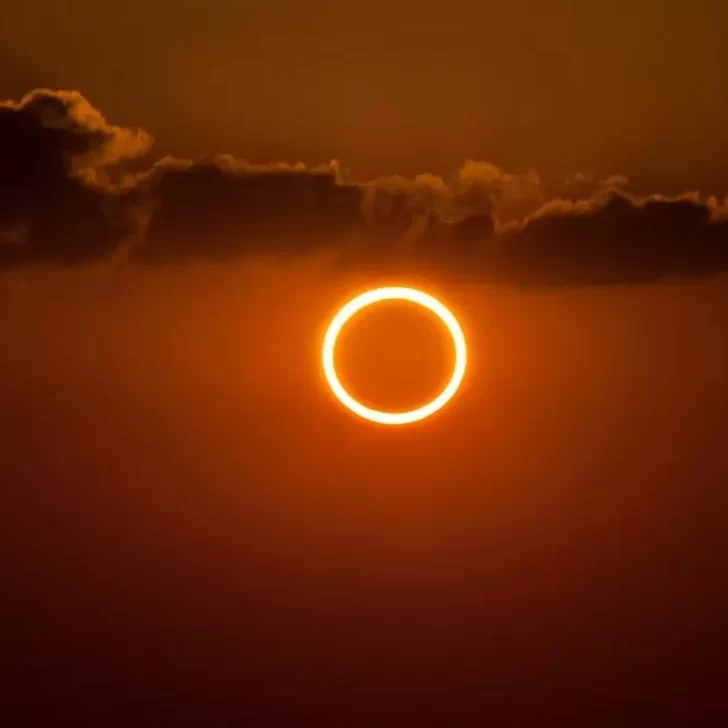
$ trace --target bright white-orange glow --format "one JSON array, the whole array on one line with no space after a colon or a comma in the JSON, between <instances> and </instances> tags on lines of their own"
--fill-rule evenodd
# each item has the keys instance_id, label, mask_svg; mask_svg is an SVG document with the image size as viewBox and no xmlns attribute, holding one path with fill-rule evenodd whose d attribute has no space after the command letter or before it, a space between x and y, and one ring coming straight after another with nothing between
<instances>
[{"instance_id":1,"label":"bright white-orange glow","mask_svg":"<svg viewBox=\"0 0 728 728\"><path fill-rule=\"evenodd\" d=\"M430 295L416 289L405 287L385 287L368 291L348 302L336 315L329 326L324 339L323 348L323 369L327 380L336 397L350 410L361 417L378 423L390 425L402 425L425 419L443 407L454 395L462 382L466 368L467 352L464 334L455 316L440 302ZM389 300L400 300L415 303L428 309L442 320L447 327L452 337L455 350L455 365L451 379L439 395L425 406L409 411L392 413L379 411L365 406L352 397L341 383L336 372L334 361L336 341L344 325L358 312L372 304Z\"/></svg>"}]
</instances>

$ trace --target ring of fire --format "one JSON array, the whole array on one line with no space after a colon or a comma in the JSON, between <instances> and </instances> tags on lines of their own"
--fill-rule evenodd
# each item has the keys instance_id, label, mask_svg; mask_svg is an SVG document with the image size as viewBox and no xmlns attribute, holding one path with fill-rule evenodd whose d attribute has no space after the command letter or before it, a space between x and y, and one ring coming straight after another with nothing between
<instances>
[{"instance_id":1,"label":"ring of fire","mask_svg":"<svg viewBox=\"0 0 728 728\"><path fill-rule=\"evenodd\" d=\"M323 345L323 369L328 383L336 397L350 410L364 419L387 425L400 425L412 423L426 418L438 411L452 398L459 388L464 377L467 360L467 349L464 335L461 326L450 310L434 297L417 289L405 287L384 287L365 292L350 301L340 309L331 322L325 335ZM448 383L438 396L424 406L406 412L384 412L367 407L352 397L339 380L334 363L335 346L339 335L345 324L357 313L369 305L387 300L398 300L411 302L422 306L436 315L447 327L453 341L455 353L455 363L453 373Z\"/></svg>"}]
</instances>

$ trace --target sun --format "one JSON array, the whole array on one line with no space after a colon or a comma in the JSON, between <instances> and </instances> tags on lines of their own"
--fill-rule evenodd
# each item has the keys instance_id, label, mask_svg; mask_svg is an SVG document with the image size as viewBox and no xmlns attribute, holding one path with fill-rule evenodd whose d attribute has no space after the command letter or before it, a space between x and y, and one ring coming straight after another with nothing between
<instances>
[{"instance_id":1,"label":"sun","mask_svg":"<svg viewBox=\"0 0 728 728\"><path fill-rule=\"evenodd\" d=\"M467 348L464 334L460 325L456 318L445 305L432 296L418 289L407 287L383 287L368 291L352 299L338 311L329 325L324 338L322 353L323 368L326 379L336 397L350 410L362 418L385 425L403 425L425 419L439 410L452 398L459 388L465 375L467 360ZM393 300L415 303L427 309L437 316L446 326L452 338L455 352L455 363L452 375L448 383L438 396L424 406L406 412L385 412L366 407L349 394L340 381L335 368L334 359L336 343L340 333L347 322L362 309L379 302Z\"/></svg>"}]
</instances>

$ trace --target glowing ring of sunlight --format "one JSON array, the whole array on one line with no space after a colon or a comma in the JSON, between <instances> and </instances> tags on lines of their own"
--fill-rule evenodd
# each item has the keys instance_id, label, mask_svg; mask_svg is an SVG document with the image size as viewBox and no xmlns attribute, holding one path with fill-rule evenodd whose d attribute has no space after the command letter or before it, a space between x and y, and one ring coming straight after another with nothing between
<instances>
[{"instance_id":1,"label":"glowing ring of sunlight","mask_svg":"<svg viewBox=\"0 0 728 728\"><path fill-rule=\"evenodd\" d=\"M367 291L353 299L343 306L332 320L324 337L323 350L323 370L329 385L336 396L348 409L361 417L374 422L389 425L402 425L425 419L440 409L452 398L459 388L464 377L467 359L467 350L465 338L461 326L453 314L436 298L417 289L405 287L384 287ZM357 313L369 305L387 300L399 300L411 302L422 306L432 312L446 325L453 340L455 352L455 363L453 373L448 383L438 396L424 406L405 412L384 412L367 407L352 397L340 382L335 368L334 359L336 341L345 324Z\"/></svg>"}]
</instances>

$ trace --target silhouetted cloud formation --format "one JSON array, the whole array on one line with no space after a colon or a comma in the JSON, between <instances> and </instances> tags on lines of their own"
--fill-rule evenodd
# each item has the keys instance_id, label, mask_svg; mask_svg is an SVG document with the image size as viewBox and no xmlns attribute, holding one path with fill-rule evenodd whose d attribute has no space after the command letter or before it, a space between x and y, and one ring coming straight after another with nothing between
<instances>
[{"instance_id":1,"label":"silhouetted cloud formation","mask_svg":"<svg viewBox=\"0 0 728 728\"><path fill-rule=\"evenodd\" d=\"M138 250L138 257L144 260L159 261L204 257L219 258L246 252L288 252L307 251L319 245L338 240L362 223L360 192L357 186L338 184L333 170L309 170L278 168L257 169L225 158L193 164L166 162L158 167L149 185L148 195L154 200L155 208L147 228L144 243Z\"/></svg>"},{"instance_id":2,"label":"silhouetted cloud formation","mask_svg":"<svg viewBox=\"0 0 728 728\"><path fill-rule=\"evenodd\" d=\"M317 168L280 163L258 166L227 156L198 161L170 159L146 162L153 139L140 129L113 126L77 91L34 90L18 102L0 103L0 266L8 268L40 262L78 263L108 259L120 263L227 259L246 253L304 254L323 247L339 252L342 266L363 263L437 265L506 282L551 285L640 281L679 276L711 276L728 269L728 206L695 193L676 198L631 196L627 178L617 175L600 180L578 173L549 195L544 191L538 174L533 169L512 175L487 162L468 160L450 182L428 173L410 179L394 175L366 182L349 180L335 161Z\"/></svg>"},{"instance_id":3,"label":"silhouetted cloud formation","mask_svg":"<svg viewBox=\"0 0 728 728\"><path fill-rule=\"evenodd\" d=\"M728 225L714 218L710 207L693 198L664 199L655 197L640 201L621 193L611 192L603 198L583 203L551 202L526 219L519 229L505 236L498 265L499 271L520 281L558 283L598 283L643 281L674 276L708 276L728 268Z\"/></svg>"},{"instance_id":4,"label":"silhouetted cloud formation","mask_svg":"<svg viewBox=\"0 0 728 728\"><path fill-rule=\"evenodd\" d=\"M98 259L111 254L125 232L130 218L122 205L123 191L109 186L103 174L107 166L144 154L151 146L151 138L143 131L111 126L78 92L37 90L28 94L18 103L8 102L0 104L0 260L7 265L38 261L79 262Z\"/></svg>"}]
</instances>

